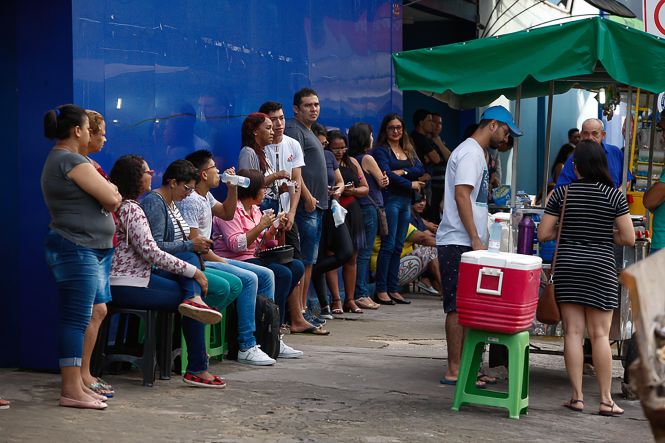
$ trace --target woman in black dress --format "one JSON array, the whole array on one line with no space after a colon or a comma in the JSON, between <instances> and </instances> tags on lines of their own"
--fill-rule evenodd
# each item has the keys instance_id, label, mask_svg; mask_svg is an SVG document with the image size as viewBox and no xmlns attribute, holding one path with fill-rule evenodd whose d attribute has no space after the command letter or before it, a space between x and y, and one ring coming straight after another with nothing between
<instances>
[{"instance_id":1,"label":"woman in black dress","mask_svg":"<svg viewBox=\"0 0 665 443\"><path fill-rule=\"evenodd\" d=\"M615 187L608 171L606 154L598 143L588 140L579 143L574 154L575 170L578 180L569 185L555 189L549 201L538 231L539 241L556 239L558 221L566 198L564 218L559 245L554 282L564 328L564 358L572 390L572 397L562 406L579 412L583 410L582 378L584 357L583 344L585 328L592 343L592 355L600 392L600 403L599 414L609 416L623 415L623 410L614 403L611 396L612 357L609 340L609 333L613 310L618 307L619 289L614 254L614 243L621 245L633 245L635 240L634 232L625 196Z\"/></svg>"},{"instance_id":2,"label":"woman in black dress","mask_svg":"<svg viewBox=\"0 0 665 443\"><path fill-rule=\"evenodd\" d=\"M345 184L339 202L347 211L345 222L353 243L353 253L350 259L343 264L343 278L346 298L344 304L344 312L363 313L362 309L355 303L355 293L357 269L357 260L358 250L366 245L365 233L362 210L357 198L368 196L369 188L363 172L359 164L355 158L349 156L347 152L348 146L346 137L338 130L328 131L327 138L329 144L325 147L332 152L339 164L339 169ZM326 276L327 284L332 293L339 293L337 271L329 271ZM364 304L365 309L370 307Z\"/></svg>"}]
</instances>

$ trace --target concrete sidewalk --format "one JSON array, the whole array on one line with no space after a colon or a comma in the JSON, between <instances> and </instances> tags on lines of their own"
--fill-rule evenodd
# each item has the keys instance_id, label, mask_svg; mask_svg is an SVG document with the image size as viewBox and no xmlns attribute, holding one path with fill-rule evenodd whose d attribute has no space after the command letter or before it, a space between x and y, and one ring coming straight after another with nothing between
<instances>
[{"instance_id":1,"label":"concrete sidewalk","mask_svg":"<svg viewBox=\"0 0 665 443\"><path fill-rule=\"evenodd\" d=\"M615 399L627 412L622 418L598 417L598 397L595 379L585 376L586 410L582 415L559 406L571 396L562 356L532 355L529 415L517 420L508 419L506 410L465 405L459 413L450 410L455 387L438 385L446 364L441 302L433 297L414 295L412 305L384 306L378 311L367 311L363 314L345 314L325 325L333 332L329 337L285 336L285 342L305 352L305 359L280 361L273 367L250 367L233 362L213 363L210 370L225 377L229 386L223 390L196 389L185 385L177 374L167 381L157 380L153 388L142 388L138 371L104 378L115 385L116 394L105 411L84 411L58 407L59 379L57 375L0 369L0 395L12 401L11 409L0 411L0 441L18 442L139 441L292 442L313 441L377 442L506 441L653 441L639 403L622 400L619 379L614 380ZM560 348L560 340L548 340L544 345ZM615 361L615 376L623 374L620 363ZM505 389L507 380L499 380L498 389Z\"/></svg>"}]
</instances>

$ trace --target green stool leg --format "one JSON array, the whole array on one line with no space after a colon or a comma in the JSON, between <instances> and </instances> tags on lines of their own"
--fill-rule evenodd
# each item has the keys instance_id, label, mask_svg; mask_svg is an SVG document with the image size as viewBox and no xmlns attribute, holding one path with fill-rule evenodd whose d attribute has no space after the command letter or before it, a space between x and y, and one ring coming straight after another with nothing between
<instances>
[{"instance_id":1,"label":"green stool leg","mask_svg":"<svg viewBox=\"0 0 665 443\"><path fill-rule=\"evenodd\" d=\"M528 409L529 358L529 332L525 331L514 334L505 334L469 329L466 333L459 374L452 409L456 411L464 404L475 404L506 408L511 418L518 419L521 413L526 413ZM509 387L508 392L501 392L488 389L478 389L476 385L477 375L480 365L485 343L498 344L508 347L509 357Z\"/></svg>"},{"instance_id":2,"label":"green stool leg","mask_svg":"<svg viewBox=\"0 0 665 443\"><path fill-rule=\"evenodd\" d=\"M214 357L221 361L223 359L223 355L227 348L225 337L226 310L221 311L223 317L221 322L214 325L206 325L204 333L206 351L209 357ZM186 342L182 333L181 334L181 372L184 376L186 372L188 363Z\"/></svg>"}]
</instances>

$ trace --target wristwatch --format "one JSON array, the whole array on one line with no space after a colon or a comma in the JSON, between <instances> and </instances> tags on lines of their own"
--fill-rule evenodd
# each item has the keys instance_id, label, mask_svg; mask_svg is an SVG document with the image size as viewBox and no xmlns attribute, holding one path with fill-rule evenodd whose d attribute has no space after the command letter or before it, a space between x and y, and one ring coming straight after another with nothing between
<instances>
[{"instance_id":1,"label":"wristwatch","mask_svg":"<svg viewBox=\"0 0 665 443\"><path fill-rule=\"evenodd\" d=\"M408 172L409 171L404 170L403 173L404 171L403 177L406 177Z\"/></svg>"}]
</instances>

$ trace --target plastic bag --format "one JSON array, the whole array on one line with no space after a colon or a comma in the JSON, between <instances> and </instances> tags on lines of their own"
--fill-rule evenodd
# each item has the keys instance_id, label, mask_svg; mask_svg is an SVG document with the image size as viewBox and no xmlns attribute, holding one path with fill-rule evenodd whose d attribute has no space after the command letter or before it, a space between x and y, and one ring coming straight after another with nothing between
<instances>
[{"instance_id":1,"label":"plastic bag","mask_svg":"<svg viewBox=\"0 0 665 443\"><path fill-rule=\"evenodd\" d=\"M333 199L331 205L331 209L335 226L338 227L345 222L345 217L348 211L343 207L339 203L337 200Z\"/></svg>"}]
</instances>

